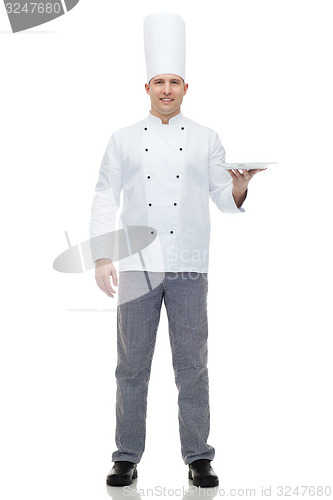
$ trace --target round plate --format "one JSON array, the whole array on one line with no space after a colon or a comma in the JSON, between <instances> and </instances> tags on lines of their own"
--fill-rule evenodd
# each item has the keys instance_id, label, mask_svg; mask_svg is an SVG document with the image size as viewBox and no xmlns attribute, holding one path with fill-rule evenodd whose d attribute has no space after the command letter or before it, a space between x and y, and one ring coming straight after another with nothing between
<instances>
[{"instance_id":1,"label":"round plate","mask_svg":"<svg viewBox=\"0 0 333 500\"><path fill-rule=\"evenodd\" d=\"M223 163L222 166L225 169L240 169L244 170L253 169L265 169L270 165L278 164L275 162L268 162L266 163Z\"/></svg>"}]
</instances>

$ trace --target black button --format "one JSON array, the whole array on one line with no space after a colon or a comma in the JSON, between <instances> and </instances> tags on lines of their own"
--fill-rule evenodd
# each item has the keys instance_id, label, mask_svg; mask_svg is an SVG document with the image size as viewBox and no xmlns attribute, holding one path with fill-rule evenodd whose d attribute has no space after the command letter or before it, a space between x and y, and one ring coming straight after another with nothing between
<instances>
[{"instance_id":1,"label":"black button","mask_svg":"<svg viewBox=\"0 0 333 500\"><path fill-rule=\"evenodd\" d=\"M148 174L147 178L150 179L150 176Z\"/></svg>"},{"instance_id":2,"label":"black button","mask_svg":"<svg viewBox=\"0 0 333 500\"><path fill-rule=\"evenodd\" d=\"M178 205L176 204L178 203L174 203L174 206Z\"/></svg>"},{"instance_id":3,"label":"black button","mask_svg":"<svg viewBox=\"0 0 333 500\"><path fill-rule=\"evenodd\" d=\"M154 231L151 231L151 234L154 234Z\"/></svg>"},{"instance_id":4,"label":"black button","mask_svg":"<svg viewBox=\"0 0 333 500\"><path fill-rule=\"evenodd\" d=\"M145 149L146 153L148 150L149 149Z\"/></svg>"},{"instance_id":5,"label":"black button","mask_svg":"<svg viewBox=\"0 0 333 500\"><path fill-rule=\"evenodd\" d=\"M181 127L181 130L184 130L184 127Z\"/></svg>"},{"instance_id":6,"label":"black button","mask_svg":"<svg viewBox=\"0 0 333 500\"><path fill-rule=\"evenodd\" d=\"M179 178L179 175L176 175L177 178Z\"/></svg>"},{"instance_id":7,"label":"black button","mask_svg":"<svg viewBox=\"0 0 333 500\"><path fill-rule=\"evenodd\" d=\"M181 152L182 150L182 148L178 148L180 149Z\"/></svg>"},{"instance_id":8,"label":"black button","mask_svg":"<svg viewBox=\"0 0 333 500\"><path fill-rule=\"evenodd\" d=\"M145 127L144 130L147 131L147 127Z\"/></svg>"},{"instance_id":9,"label":"black button","mask_svg":"<svg viewBox=\"0 0 333 500\"><path fill-rule=\"evenodd\" d=\"M170 233L173 234L173 231L171 229Z\"/></svg>"},{"instance_id":10,"label":"black button","mask_svg":"<svg viewBox=\"0 0 333 500\"><path fill-rule=\"evenodd\" d=\"M149 202L149 206L152 206L151 202L150 204Z\"/></svg>"}]
</instances>

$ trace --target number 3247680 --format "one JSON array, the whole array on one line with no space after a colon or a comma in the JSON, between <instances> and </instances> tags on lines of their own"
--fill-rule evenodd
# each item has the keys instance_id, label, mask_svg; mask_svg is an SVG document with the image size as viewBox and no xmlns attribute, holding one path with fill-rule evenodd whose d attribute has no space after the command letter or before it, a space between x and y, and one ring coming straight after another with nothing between
<instances>
[{"instance_id":1,"label":"number 3247680","mask_svg":"<svg viewBox=\"0 0 333 500\"><path fill-rule=\"evenodd\" d=\"M57 3L51 4L53 3L34 2L26 3L22 5L18 3L5 3L6 9L8 14L23 13L30 14L37 13L41 14L46 13L55 13L57 14L61 12L61 4Z\"/></svg>"}]
</instances>

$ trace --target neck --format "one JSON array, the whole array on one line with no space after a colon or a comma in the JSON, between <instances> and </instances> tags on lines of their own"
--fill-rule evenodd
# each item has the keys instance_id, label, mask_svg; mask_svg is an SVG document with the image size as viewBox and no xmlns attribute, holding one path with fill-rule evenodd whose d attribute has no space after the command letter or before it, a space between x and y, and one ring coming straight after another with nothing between
<instances>
[{"instance_id":1,"label":"neck","mask_svg":"<svg viewBox=\"0 0 333 500\"><path fill-rule=\"evenodd\" d=\"M162 124L169 124L169 120L180 113L180 108L179 108L175 111L173 113L167 114L163 114L159 113L156 109L152 107L150 113L151 111L151 114L161 119L162 120Z\"/></svg>"}]
</instances>

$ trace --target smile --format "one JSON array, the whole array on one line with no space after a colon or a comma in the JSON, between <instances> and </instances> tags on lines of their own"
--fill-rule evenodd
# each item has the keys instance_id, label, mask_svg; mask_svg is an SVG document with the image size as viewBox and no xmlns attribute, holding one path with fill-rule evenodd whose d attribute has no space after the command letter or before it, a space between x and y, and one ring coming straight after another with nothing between
<instances>
[{"instance_id":1,"label":"smile","mask_svg":"<svg viewBox=\"0 0 333 500\"><path fill-rule=\"evenodd\" d=\"M161 100L164 102L170 102L174 99L166 98L162 98Z\"/></svg>"}]
</instances>

